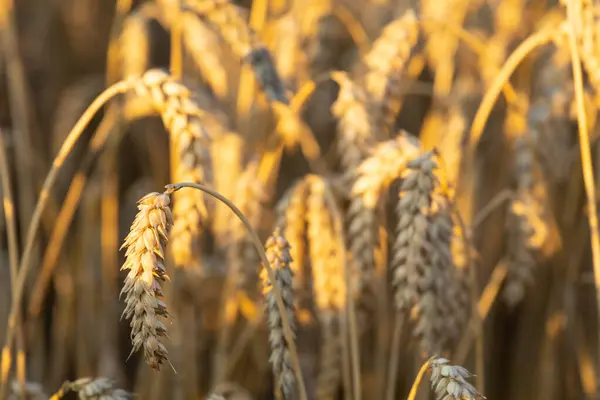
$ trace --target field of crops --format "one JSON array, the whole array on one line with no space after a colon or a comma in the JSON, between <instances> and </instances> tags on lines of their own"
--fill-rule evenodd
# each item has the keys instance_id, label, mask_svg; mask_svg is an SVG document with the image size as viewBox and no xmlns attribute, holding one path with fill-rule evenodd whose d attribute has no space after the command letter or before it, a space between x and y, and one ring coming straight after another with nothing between
<instances>
[{"instance_id":1,"label":"field of crops","mask_svg":"<svg viewBox=\"0 0 600 400\"><path fill-rule=\"evenodd\" d=\"M600 244L597 179L600 174L600 0L0 0L0 399L19 399L268 400L473 400L600 399Z\"/></svg>"}]
</instances>

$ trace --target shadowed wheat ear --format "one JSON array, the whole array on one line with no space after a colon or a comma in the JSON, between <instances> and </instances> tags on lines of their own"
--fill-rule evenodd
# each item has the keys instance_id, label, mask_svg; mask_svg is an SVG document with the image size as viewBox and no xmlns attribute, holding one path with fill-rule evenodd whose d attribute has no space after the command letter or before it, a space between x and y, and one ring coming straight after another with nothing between
<instances>
[{"instance_id":1,"label":"shadowed wheat ear","mask_svg":"<svg viewBox=\"0 0 600 400\"><path fill-rule=\"evenodd\" d=\"M341 368L341 357L340 314L345 311L347 291L342 257L345 257L344 250L340 248L335 232L334 216L329 208L325 195L326 183L321 177L310 175L304 179L308 186L308 191L306 215L309 256L313 280L313 287L318 317L321 325L321 336L319 366L319 374L317 380L316 393L318 399L328 399L335 395L340 384Z\"/></svg>"},{"instance_id":2,"label":"shadowed wheat ear","mask_svg":"<svg viewBox=\"0 0 600 400\"><path fill-rule=\"evenodd\" d=\"M79 400L122 400L131 399L134 395L122 389L115 388L113 381L107 378L99 377L101 378L84 378L78 379L72 382L68 381L64 382L60 389L49 400L57 400L62 398L69 392L77 392Z\"/></svg>"},{"instance_id":3,"label":"shadowed wheat ear","mask_svg":"<svg viewBox=\"0 0 600 400\"><path fill-rule=\"evenodd\" d=\"M265 268L261 273L265 306L269 330L269 340L271 347L271 355L270 359L276 381L276 390L281 391L284 399L290 399L294 398L296 384L289 352L289 347L283 334L282 323L282 317L277 308L274 294L272 290L273 286L277 285L281 293L286 310L286 317L290 322L291 331L295 333L296 325L293 286L293 275L290 265L291 260L289 244L281 234L280 228L276 228L272 235L268 239L266 243L266 255L274 270L276 278L274 284L269 278Z\"/></svg>"},{"instance_id":4,"label":"shadowed wheat ear","mask_svg":"<svg viewBox=\"0 0 600 400\"><path fill-rule=\"evenodd\" d=\"M145 361L152 369L159 369L161 364L168 359L168 353L165 347L160 341L160 337L166 336L166 328L159 318L168 316L166 305L162 300L162 292L160 284L168 278L164 264L164 253L167 242L168 232L172 224L172 216L170 206L170 199L171 189L163 193L151 193L143 197L138 204L138 212L122 247L126 249L126 259L121 270L129 270L121 295L125 294L126 307L122 315L131 320L131 327L132 353L143 347Z\"/></svg>"},{"instance_id":5,"label":"shadowed wheat ear","mask_svg":"<svg viewBox=\"0 0 600 400\"><path fill-rule=\"evenodd\" d=\"M341 167L347 174L351 174L366 156L368 150L374 143L376 139L377 133L368 109L368 105L366 93L356 84L355 84L345 72L335 72L331 74L332 79L338 83L339 87L338 97L331 107L332 114L338 119L337 130L337 149L341 162Z\"/></svg>"},{"instance_id":6,"label":"shadowed wheat ear","mask_svg":"<svg viewBox=\"0 0 600 400\"><path fill-rule=\"evenodd\" d=\"M398 113L400 109L402 96L401 89L401 80L405 66L418 39L419 33L419 25L414 10L409 9L399 18L393 21L386 26L378 39L373 43L373 47L365 56L364 61L368 69L364 78L364 87L371 100L381 114L388 128L392 130Z\"/></svg>"},{"instance_id":7,"label":"shadowed wheat ear","mask_svg":"<svg viewBox=\"0 0 600 400\"><path fill-rule=\"evenodd\" d=\"M453 365L449 365L450 361L444 358L434 356L424 363L420 369L409 393L408 400L415 400L418 388L421 382L423 377L427 371L431 372L430 383L431 381L431 388L434 393L436 400L482 400L486 398L470 383L466 379L473 376L467 369L461 366Z\"/></svg>"},{"instance_id":8,"label":"shadowed wheat ear","mask_svg":"<svg viewBox=\"0 0 600 400\"><path fill-rule=\"evenodd\" d=\"M401 132L395 139L377 144L368 157L357 168L351 194L350 203L346 216L348 245L352 258L354 271L353 276L353 291L358 300L359 306L362 305L371 310L373 306L373 299L375 258L374 249L378 247L377 218L377 209L380 199L387 189L392 181L398 178L406 166L407 162L417 156L420 150L418 141L412 138L405 132Z\"/></svg>"},{"instance_id":9,"label":"shadowed wheat ear","mask_svg":"<svg viewBox=\"0 0 600 400\"><path fill-rule=\"evenodd\" d=\"M532 145L526 136L515 139L515 176L517 186L515 196L510 204L507 219L507 259L508 273L503 293L505 301L511 306L515 306L523 299L527 286L533 284L535 267L538 263L538 258L543 255L543 249L549 238L551 229L546 208L547 195L544 179L539 174Z\"/></svg>"},{"instance_id":10,"label":"shadowed wheat ear","mask_svg":"<svg viewBox=\"0 0 600 400\"><path fill-rule=\"evenodd\" d=\"M424 353L429 355L441 352L446 344L449 334L445 326L451 312L461 310L459 306L454 307L450 301L454 299L450 290L455 281L452 274L455 269L450 250L453 226L451 213L447 198L443 196L438 177L438 166L433 152L428 152L409 162L403 174L403 180L400 186L400 196L396 210L397 216L396 239L393 246L391 267L393 276L392 283L394 290L396 311L402 315L409 313L414 324L413 335L417 337Z\"/></svg>"}]
</instances>

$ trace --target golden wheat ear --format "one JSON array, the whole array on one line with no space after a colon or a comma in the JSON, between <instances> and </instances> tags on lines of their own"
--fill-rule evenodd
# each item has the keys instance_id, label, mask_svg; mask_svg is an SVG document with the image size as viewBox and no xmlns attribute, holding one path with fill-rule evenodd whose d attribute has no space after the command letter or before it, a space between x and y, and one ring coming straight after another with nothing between
<instances>
[{"instance_id":1,"label":"golden wheat ear","mask_svg":"<svg viewBox=\"0 0 600 400\"><path fill-rule=\"evenodd\" d=\"M482 400L486 399L475 387L465 379L475 376L464 367L455 365L450 365L450 361L444 358L436 356L432 356L421 367L414 381L407 400L415 400L419 386L426 372L431 372L430 383L435 396L435 400Z\"/></svg>"},{"instance_id":2,"label":"golden wheat ear","mask_svg":"<svg viewBox=\"0 0 600 400\"><path fill-rule=\"evenodd\" d=\"M160 284L168 278L164 263L164 254L168 237L168 232L172 225L172 216L170 206L170 191L163 193L149 193L138 202L138 212L122 247L126 249L126 259L121 269L129 271L122 289L121 294L125 294L125 300L126 306L122 315L130 319L132 347L131 354L143 348L145 361L152 368L158 370L163 362L168 360L168 351L159 339L166 334L166 327L159 319L168 317L167 307L163 300L162 290Z\"/></svg>"}]
</instances>

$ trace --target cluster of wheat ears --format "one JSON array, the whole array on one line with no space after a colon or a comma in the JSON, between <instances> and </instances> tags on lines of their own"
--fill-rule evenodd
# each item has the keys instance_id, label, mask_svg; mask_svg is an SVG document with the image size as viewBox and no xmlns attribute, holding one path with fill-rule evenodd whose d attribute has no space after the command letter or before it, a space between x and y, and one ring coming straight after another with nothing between
<instances>
[{"instance_id":1,"label":"cluster of wheat ears","mask_svg":"<svg viewBox=\"0 0 600 400\"><path fill-rule=\"evenodd\" d=\"M31 0L0 0L0 51L4 93L0 94L0 169L3 218L0 223L0 335L0 399L122 399L287 399L291 400L378 399L570 399L599 398L600 248L595 180L599 159L597 111L600 106L600 3L595 0L128 0L63 0L41 4Z\"/></svg>"}]
</instances>

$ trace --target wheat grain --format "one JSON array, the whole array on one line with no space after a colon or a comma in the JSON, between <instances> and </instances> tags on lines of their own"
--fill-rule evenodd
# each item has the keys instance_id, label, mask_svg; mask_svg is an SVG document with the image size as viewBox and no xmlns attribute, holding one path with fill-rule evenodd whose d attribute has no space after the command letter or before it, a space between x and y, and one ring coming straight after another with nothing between
<instances>
[{"instance_id":1,"label":"wheat grain","mask_svg":"<svg viewBox=\"0 0 600 400\"><path fill-rule=\"evenodd\" d=\"M296 325L293 286L293 274L290 267L291 256L289 244L281 234L280 229L276 228L272 236L270 236L265 245L267 257L275 272L276 282L271 282L264 267L261 273L269 331L269 340L271 347L271 360L274 375L277 381L277 387L281 392L284 399L294 399L296 381L291 362L291 357L286 340L283 335L282 318L276 306L274 294L272 290L273 283L277 285L281 293L285 305L287 317L294 335Z\"/></svg>"},{"instance_id":2,"label":"wheat grain","mask_svg":"<svg viewBox=\"0 0 600 400\"><path fill-rule=\"evenodd\" d=\"M143 347L145 360L152 369L159 369L161 364L168 358L166 349L159 338L166 335L166 328L159 318L168 316L166 305L162 300L160 281L164 281L168 278L164 264L164 250L167 244L167 236L172 223L172 215L169 207L170 199L168 192L162 194L154 192L142 197L138 205L138 212L122 247L127 249L125 262L121 269L129 271L120 295L126 294L126 306L122 315L131 320L131 327L132 353Z\"/></svg>"},{"instance_id":3,"label":"wheat grain","mask_svg":"<svg viewBox=\"0 0 600 400\"><path fill-rule=\"evenodd\" d=\"M401 88L401 81L403 72L412 50L418 41L419 27L415 12L410 8L399 18L388 24L373 45L372 49L364 56L364 61L368 69L364 78L364 87L371 100L376 106L389 129L393 128L397 114L400 109L402 97Z\"/></svg>"}]
</instances>

